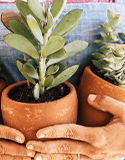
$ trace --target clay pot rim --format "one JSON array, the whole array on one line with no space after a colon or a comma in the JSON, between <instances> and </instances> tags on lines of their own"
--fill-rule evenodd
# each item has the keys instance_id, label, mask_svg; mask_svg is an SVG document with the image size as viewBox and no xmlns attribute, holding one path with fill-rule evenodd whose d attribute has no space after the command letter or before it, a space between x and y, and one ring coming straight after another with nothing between
<instances>
[{"instance_id":1,"label":"clay pot rim","mask_svg":"<svg viewBox=\"0 0 125 160\"><path fill-rule=\"evenodd\" d=\"M9 94L10 90L17 86L27 83L27 82L25 79L24 81L18 82L8 86L8 87L3 90L1 98L2 97L4 97L4 99L8 99L8 101L10 101L12 103L19 105L20 104L21 105L30 106L28 105L33 106L35 106L33 105L38 106L42 104L45 105L45 104L49 104L52 103L50 104L60 101L60 103L65 99L70 97L70 95L71 95L76 91L74 86L70 83L69 82L65 82L62 84L65 84L69 87L70 91L67 95L57 100L48 102L40 103L26 103L15 101L8 97L8 92Z\"/></svg>"},{"instance_id":2,"label":"clay pot rim","mask_svg":"<svg viewBox=\"0 0 125 160\"><path fill-rule=\"evenodd\" d=\"M91 68L93 67L91 66L86 66L85 69L87 72L100 81L101 81L107 84L107 85L111 85L109 86L113 87L118 90L122 90L125 91L125 89L122 88L107 81L97 75L93 72Z\"/></svg>"}]
</instances>

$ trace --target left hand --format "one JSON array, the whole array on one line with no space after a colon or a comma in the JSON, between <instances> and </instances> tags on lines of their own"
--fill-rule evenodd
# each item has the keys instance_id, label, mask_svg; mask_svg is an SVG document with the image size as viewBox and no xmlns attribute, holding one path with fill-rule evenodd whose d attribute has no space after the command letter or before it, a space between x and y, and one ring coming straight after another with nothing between
<instances>
[{"instance_id":1,"label":"left hand","mask_svg":"<svg viewBox=\"0 0 125 160\"><path fill-rule=\"evenodd\" d=\"M88 101L91 105L97 109L113 114L114 118L105 126L101 127L86 127L74 124L58 125L42 129L37 132L37 137L40 138L49 138L54 139L65 138L65 139L42 142L38 141L29 141L27 144L27 149L31 149L43 154L37 154L35 158L35 160L40 160L40 157L42 157L42 160L54 159L55 160L71 160L71 159L75 160L77 159L77 155L80 154L80 160L113 160L116 158L121 158L125 156L125 104L107 96L94 95L90 95L88 99Z\"/></svg>"}]
</instances>

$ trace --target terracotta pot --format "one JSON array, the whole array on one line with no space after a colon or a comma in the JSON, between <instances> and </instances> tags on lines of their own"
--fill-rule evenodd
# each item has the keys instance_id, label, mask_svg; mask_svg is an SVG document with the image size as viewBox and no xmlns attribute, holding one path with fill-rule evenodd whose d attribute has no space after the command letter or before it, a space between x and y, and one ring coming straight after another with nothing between
<instances>
[{"instance_id":1,"label":"terracotta pot","mask_svg":"<svg viewBox=\"0 0 125 160\"><path fill-rule=\"evenodd\" d=\"M104 80L93 73L90 66L87 66L84 71L80 82L78 94L79 96L79 114L78 123L87 126L102 126L108 123L112 116L111 114L102 112L103 111L99 111L93 108L88 104L87 99L89 95L90 94L94 94L107 95L125 103L125 89L123 89Z\"/></svg>"},{"instance_id":2,"label":"terracotta pot","mask_svg":"<svg viewBox=\"0 0 125 160\"><path fill-rule=\"evenodd\" d=\"M8 97L8 93L15 87L26 83L26 81L21 81L23 82L16 83L8 87L3 91L1 101L1 106L2 114L4 122L6 125L14 128L17 129L23 133L24 133L25 137L26 137L26 141L31 140L35 140L36 138L36 132L40 129L49 126L57 124L74 123L76 123L78 110L78 101L76 91L73 85L67 82L64 83L70 88L70 93L66 96L58 100L50 102L33 104L23 103L12 100Z\"/></svg>"}]
</instances>

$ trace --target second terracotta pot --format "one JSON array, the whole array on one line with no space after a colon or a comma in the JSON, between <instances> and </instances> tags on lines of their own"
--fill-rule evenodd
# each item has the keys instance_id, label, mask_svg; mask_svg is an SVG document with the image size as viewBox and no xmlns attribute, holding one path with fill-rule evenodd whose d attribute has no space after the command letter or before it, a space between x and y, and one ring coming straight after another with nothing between
<instances>
[{"instance_id":1,"label":"second terracotta pot","mask_svg":"<svg viewBox=\"0 0 125 160\"><path fill-rule=\"evenodd\" d=\"M11 85L4 90L2 94L1 103L2 114L4 122L6 125L14 128L17 129L23 133L24 133L25 137L26 137L26 141L31 140L35 140L36 138L36 132L40 129L49 126L58 124L75 123L76 123L78 110L78 101L76 91L73 85L67 82L64 83L70 88L70 93L66 96L58 100L50 102L44 103L34 104L22 103L11 100L8 96L9 93L13 88L23 84L27 82L25 81L14 84L12 85Z\"/></svg>"},{"instance_id":2,"label":"second terracotta pot","mask_svg":"<svg viewBox=\"0 0 125 160\"><path fill-rule=\"evenodd\" d=\"M83 125L88 126L102 126L108 123L112 116L111 114L96 110L90 105L89 105L87 100L89 95L90 94L94 94L107 95L113 98L125 103L125 89L123 89L104 80L96 75L92 70L90 66L87 66L84 71L80 82L78 94L79 96L79 115L78 122Z\"/></svg>"}]
</instances>

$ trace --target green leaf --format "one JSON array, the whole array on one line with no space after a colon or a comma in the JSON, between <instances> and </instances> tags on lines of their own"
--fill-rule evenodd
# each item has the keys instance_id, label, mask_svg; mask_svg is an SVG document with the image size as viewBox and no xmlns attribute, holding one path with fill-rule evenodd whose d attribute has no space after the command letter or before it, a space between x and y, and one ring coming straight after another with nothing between
<instances>
[{"instance_id":1,"label":"green leaf","mask_svg":"<svg viewBox=\"0 0 125 160\"><path fill-rule=\"evenodd\" d=\"M71 11L67 14L63 18L53 31L51 35L51 36L58 35L63 35L71 29L72 29L75 24L77 23L81 16L83 12L83 10L79 9L75 9Z\"/></svg>"},{"instance_id":2,"label":"green leaf","mask_svg":"<svg viewBox=\"0 0 125 160\"><path fill-rule=\"evenodd\" d=\"M51 8L51 12L55 20L56 21L59 17L63 11L64 8L66 4L67 0L55 0L53 3L52 7Z\"/></svg>"},{"instance_id":3,"label":"green leaf","mask_svg":"<svg viewBox=\"0 0 125 160\"><path fill-rule=\"evenodd\" d=\"M27 63L29 63L35 67L37 67L37 65L35 61L31 59L29 59L28 58Z\"/></svg>"},{"instance_id":4,"label":"green leaf","mask_svg":"<svg viewBox=\"0 0 125 160\"><path fill-rule=\"evenodd\" d=\"M47 76L56 74L59 70L59 66L57 65L53 65L49 67L47 71Z\"/></svg>"},{"instance_id":5,"label":"green leaf","mask_svg":"<svg viewBox=\"0 0 125 160\"><path fill-rule=\"evenodd\" d=\"M20 22L16 20L10 20L9 23L10 26L13 31L17 34L19 34L23 36L29 40L35 47L38 47L38 45L37 41L34 37L24 25Z\"/></svg>"},{"instance_id":6,"label":"green leaf","mask_svg":"<svg viewBox=\"0 0 125 160\"><path fill-rule=\"evenodd\" d=\"M116 27L114 26L118 25L118 23L120 19L120 15L116 15L116 16L109 20L107 24L111 27Z\"/></svg>"},{"instance_id":7,"label":"green leaf","mask_svg":"<svg viewBox=\"0 0 125 160\"><path fill-rule=\"evenodd\" d=\"M27 17L27 21L28 25L31 30L33 34L40 43L43 44L43 36L40 28L37 22L33 16L32 15L28 15Z\"/></svg>"},{"instance_id":8,"label":"green leaf","mask_svg":"<svg viewBox=\"0 0 125 160\"><path fill-rule=\"evenodd\" d=\"M79 66L78 65L74 65L74 66L68 68L58 75L53 81L52 85L51 86L46 89L48 89L52 88L60 84L61 84L66 81L71 77L73 76L73 75L77 70Z\"/></svg>"},{"instance_id":9,"label":"green leaf","mask_svg":"<svg viewBox=\"0 0 125 160\"><path fill-rule=\"evenodd\" d=\"M23 76L25 78L31 83L34 85L36 84L36 81L27 75L23 67L23 63L19 60L17 60L17 66L19 70Z\"/></svg>"},{"instance_id":10,"label":"green leaf","mask_svg":"<svg viewBox=\"0 0 125 160\"><path fill-rule=\"evenodd\" d=\"M54 36L50 37L50 38L45 48L44 47L44 52L46 56L50 55L56 52L62 48L63 48L63 47L65 43L65 39L60 36L56 35L58 36Z\"/></svg>"},{"instance_id":11,"label":"green leaf","mask_svg":"<svg viewBox=\"0 0 125 160\"><path fill-rule=\"evenodd\" d=\"M62 48L62 49L51 55L47 57L49 59L47 63L48 67L49 66L53 64L57 63L63 60L64 59L66 55L65 56L66 52L64 48Z\"/></svg>"},{"instance_id":12,"label":"green leaf","mask_svg":"<svg viewBox=\"0 0 125 160\"><path fill-rule=\"evenodd\" d=\"M122 40L125 42L125 34L123 33L119 33L119 36L121 39Z\"/></svg>"},{"instance_id":13,"label":"green leaf","mask_svg":"<svg viewBox=\"0 0 125 160\"><path fill-rule=\"evenodd\" d=\"M39 55L37 51L34 46L33 46L31 42L29 42L26 38L21 35L15 34L9 34L4 37L4 41L10 46L24 53L25 53L33 58L37 60L39 59Z\"/></svg>"},{"instance_id":14,"label":"green leaf","mask_svg":"<svg viewBox=\"0 0 125 160\"><path fill-rule=\"evenodd\" d=\"M92 53L92 57L97 60L103 59L104 57L104 55L98 52L94 53Z\"/></svg>"},{"instance_id":15,"label":"green leaf","mask_svg":"<svg viewBox=\"0 0 125 160\"><path fill-rule=\"evenodd\" d=\"M45 84L45 87L49 87L52 83L54 79L54 77L55 76L51 75L46 78L45 82L44 86Z\"/></svg>"},{"instance_id":16,"label":"green leaf","mask_svg":"<svg viewBox=\"0 0 125 160\"><path fill-rule=\"evenodd\" d=\"M46 0L45 11L46 15L48 12L49 4L48 0Z\"/></svg>"},{"instance_id":17,"label":"green leaf","mask_svg":"<svg viewBox=\"0 0 125 160\"><path fill-rule=\"evenodd\" d=\"M48 11L48 13L47 18L48 16L47 25L47 30L51 29L53 27L54 23L54 21L52 15L50 11Z\"/></svg>"},{"instance_id":18,"label":"green leaf","mask_svg":"<svg viewBox=\"0 0 125 160\"><path fill-rule=\"evenodd\" d=\"M42 21L45 21L45 17L42 6L40 4L38 0L28 0L28 5L32 11L35 15L36 16Z\"/></svg>"},{"instance_id":19,"label":"green leaf","mask_svg":"<svg viewBox=\"0 0 125 160\"><path fill-rule=\"evenodd\" d=\"M62 35L62 37L63 37L69 34L74 30L78 23L75 24L75 25Z\"/></svg>"},{"instance_id":20,"label":"green leaf","mask_svg":"<svg viewBox=\"0 0 125 160\"><path fill-rule=\"evenodd\" d=\"M112 32L112 28L107 25L105 25L101 24L101 27L105 33L107 33Z\"/></svg>"},{"instance_id":21,"label":"green leaf","mask_svg":"<svg viewBox=\"0 0 125 160\"><path fill-rule=\"evenodd\" d=\"M107 10L108 18L108 19L112 19L115 15L114 13L109 10Z\"/></svg>"},{"instance_id":22,"label":"green leaf","mask_svg":"<svg viewBox=\"0 0 125 160\"><path fill-rule=\"evenodd\" d=\"M77 40L77 41L72 42L66 45L64 48L67 54L66 53L66 58L69 58L74 56L78 54L79 53L80 53L88 47L88 43L84 41Z\"/></svg>"},{"instance_id":23,"label":"green leaf","mask_svg":"<svg viewBox=\"0 0 125 160\"><path fill-rule=\"evenodd\" d=\"M23 66L24 69L28 76L35 79L39 80L39 76L37 71L32 64L28 63L25 63Z\"/></svg>"},{"instance_id":24,"label":"green leaf","mask_svg":"<svg viewBox=\"0 0 125 160\"><path fill-rule=\"evenodd\" d=\"M34 99L37 100L39 99L40 95L40 88L38 83L37 83L34 88L33 93Z\"/></svg>"}]
</instances>

